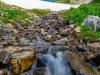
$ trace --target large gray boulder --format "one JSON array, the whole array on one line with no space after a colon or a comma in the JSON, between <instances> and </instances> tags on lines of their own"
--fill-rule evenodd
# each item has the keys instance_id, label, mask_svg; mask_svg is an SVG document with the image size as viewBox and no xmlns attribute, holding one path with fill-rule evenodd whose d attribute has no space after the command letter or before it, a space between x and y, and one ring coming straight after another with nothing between
<instances>
[{"instance_id":1,"label":"large gray boulder","mask_svg":"<svg viewBox=\"0 0 100 75\"><path fill-rule=\"evenodd\" d=\"M96 16L92 16L90 15L83 21L82 25L85 25L89 27L95 31L100 31L100 17Z\"/></svg>"}]
</instances>

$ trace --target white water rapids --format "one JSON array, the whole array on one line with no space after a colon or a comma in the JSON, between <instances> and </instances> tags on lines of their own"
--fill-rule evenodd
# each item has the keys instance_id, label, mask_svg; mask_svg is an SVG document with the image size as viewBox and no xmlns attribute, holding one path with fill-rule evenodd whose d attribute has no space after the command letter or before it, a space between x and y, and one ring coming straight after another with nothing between
<instances>
[{"instance_id":1,"label":"white water rapids","mask_svg":"<svg viewBox=\"0 0 100 75\"><path fill-rule=\"evenodd\" d=\"M72 75L71 69L66 59L64 59L64 56L62 52L60 51L56 53L56 56L54 56L50 53L46 54L47 61L46 66L46 74L44 75ZM50 46L50 48L49 51L51 48Z\"/></svg>"}]
</instances>

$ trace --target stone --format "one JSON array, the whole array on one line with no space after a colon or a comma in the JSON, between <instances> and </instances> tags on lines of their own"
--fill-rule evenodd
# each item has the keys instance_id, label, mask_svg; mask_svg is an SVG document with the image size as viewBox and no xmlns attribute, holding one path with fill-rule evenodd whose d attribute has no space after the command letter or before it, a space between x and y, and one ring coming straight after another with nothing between
<instances>
[{"instance_id":1,"label":"stone","mask_svg":"<svg viewBox=\"0 0 100 75\"><path fill-rule=\"evenodd\" d=\"M99 65L100 67L100 62L99 58L100 60L100 55L96 55L93 59L92 57L92 61L96 63L98 67Z\"/></svg>"},{"instance_id":2,"label":"stone","mask_svg":"<svg viewBox=\"0 0 100 75\"><path fill-rule=\"evenodd\" d=\"M8 75L7 72L7 70L6 69L2 69L1 71L0 69L0 75Z\"/></svg>"},{"instance_id":3,"label":"stone","mask_svg":"<svg viewBox=\"0 0 100 75\"><path fill-rule=\"evenodd\" d=\"M100 54L100 42L91 42L93 43L88 43L87 45L89 49L90 51L91 49L91 53L92 52L96 55Z\"/></svg>"},{"instance_id":4,"label":"stone","mask_svg":"<svg viewBox=\"0 0 100 75\"><path fill-rule=\"evenodd\" d=\"M80 31L80 27L77 27L73 30L76 31L78 34Z\"/></svg>"},{"instance_id":5,"label":"stone","mask_svg":"<svg viewBox=\"0 0 100 75\"><path fill-rule=\"evenodd\" d=\"M72 30L75 26L75 24L70 24L69 26Z\"/></svg>"},{"instance_id":6,"label":"stone","mask_svg":"<svg viewBox=\"0 0 100 75\"><path fill-rule=\"evenodd\" d=\"M34 70L30 70L19 75L45 75L45 69L43 68L37 68Z\"/></svg>"},{"instance_id":7,"label":"stone","mask_svg":"<svg viewBox=\"0 0 100 75\"><path fill-rule=\"evenodd\" d=\"M53 43L56 44L60 45L64 44L69 40L67 38L63 38L63 39L58 40Z\"/></svg>"},{"instance_id":8,"label":"stone","mask_svg":"<svg viewBox=\"0 0 100 75\"><path fill-rule=\"evenodd\" d=\"M52 38L53 37L49 34L45 37L47 37L47 40L51 40Z\"/></svg>"},{"instance_id":9,"label":"stone","mask_svg":"<svg viewBox=\"0 0 100 75\"><path fill-rule=\"evenodd\" d=\"M2 51L1 53L0 51L0 62L2 62L4 64L8 64L10 62L11 58L11 54L7 53L6 51Z\"/></svg>"},{"instance_id":10,"label":"stone","mask_svg":"<svg viewBox=\"0 0 100 75\"><path fill-rule=\"evenodd\" d=\"M23 37L19 39L19 41L20 45L24 46L29 44L29 40L27 38L23 38Z\"/></svg>"},{"instance_id":11,"label":"stone","mask_svg":"<svg viewBox=\"0 0 100 75\"><path fill-rule=\"evenodd\" d=\"M0 75L3 75L3 71L1 69L0 71Z\"/></svg>"},{"instance_id":12,"label":"stone","mask_svg":"<svg viewBox=\"0 0 100 75\"><path fill-rule=\"evenodd\" d=\"M34 62L36 58L35 57L35 53L34 49L29 49L31 48L27 49L23 49L19 51L16 51L12 53L12 59L10 63L11 63L13 72L16 74L19 74L29 69Z\"/></svg>"},{"instance_id":13,"label":"stone","mask_svg":"<svg viewBox=\"0 0 100 75\"><path fill-rule=\"evenodd\" d=\"M100 31L100 17L96 16L89 15L83 22L82 25L88 26L89 27L95 31Z\"/></svg>"},{"instance_id":14,"label":"stone","mask_svg":"<svg viewBox=\"0 0 100 75\"><path fill-rule=\"evenodd\" d=\"M96 73L94 69L89 65L85 63L84 57L81 56L77 53L73 51L68 51L63 53L65 53L66 60L67 59L68 60L73 70L76 74L77 75L77 74L80 75L96 75Z\"/></svg>"}]
</instances>

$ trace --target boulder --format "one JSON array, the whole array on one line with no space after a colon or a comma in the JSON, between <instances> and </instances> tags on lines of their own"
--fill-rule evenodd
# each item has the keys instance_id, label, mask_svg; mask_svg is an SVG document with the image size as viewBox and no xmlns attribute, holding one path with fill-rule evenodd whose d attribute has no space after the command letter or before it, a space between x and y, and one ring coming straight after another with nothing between
<instances>
[{"instance_id":1,"label":"boulder","mask_svg":"<svg viewBox=\"0 0 100 75\"><path fill-rule=\"evenodd\" d=\"M19 75L45 75L45 69L43 68L37 68L39 69L31 70L30 70Z\"/></svg>"},{"instance_id":2,"label":"boulder","mask_svg":"<svg viewBox=\"0 0 100 75\"><path fill-rule=\"evenodd\" d=\"M96 66L100 66L100 55L97 55L92 59L93 61L94 62L98 65Z\"/></svg>"},{"instance_id":3,"label":"boulder","mask_svg":"<svg viewBox=\"0 0 100 75\"><path fill-rule=\"evenodd\" d=\"M63 38L59 40L56 40L54 43L54 44L63 45L69 40L67 38Z\"/></svg>"},{"instance_id":4,"label":"boulder","mask_svg":"<svg viewBox=\"0 0 100 75\"><path fill-rule=\"evenodd\" d=\"M95 31L100 31L100 17L96 16L92 16L90 15L83 21L82 25L85 25L89 27Z\"/></svg>"},{"instance_id":5,"label":"boulder","mask_svg":"<svg viewBox=\"0 0 100 75\"><path fill-rule=\"evenodd\" d=\"M21 46L25 46L29 44L29 40L27 38L23 38L23 37L19 39L19 42Z\"/></svg>"},{"instance_id":6,"label":"boulder","mask_svg":"<svg viewBox=\"0 0 100 75\"><path fill-rule=\"evenodd\" d=\"M1 70L0 71L0 75L8 75L7 70L3 69Z\"/></svg>"},{"instance_id":7,"label":"boulder","mask_svg":"<svg viewBox=\"0 0 100 75\"><path fill-rule=\"evenodd\" d=\"M84 59L85 58L81 56L77 53L73 51L74 52L70 51L66 51L68 52L65 52L65 56L66 58L69 62L72 68L76 74L77 75L96 75L96 73L91 66L85 63Z\"/></svg>"},{"instance_id":8,"label":"boulder","mask_svg":"<svg viewBox=\"0 0 100 75\"><path fill-rule=\"evenodd\" d=\"M1 53L0 51L0 62L2 62L4 64L8 64L9 63L11 58L11 54L7 53L6 51L2 51Z\"/></svg>"},{"instance_id":9,"label":"boulder","mask_svg":"<svg viewBox=\"0 0 100 75\"><path fill-rule=\"evenodd\" d=\"M87 45L89 49L89 51L90 49L92 53L96 55L100 54L100 42L95 42L91 43L88 43Z\"/></svg>"},{"instance_id":10,"label":"boulder","mask_svg":"<svg viewBox=\"0 0 100 75\"><path fill-rule=\"evenodd\" d=\"M13 72L16 74L22 73L24 71L29 69L34 62L35 60L35 51L31 49L25 49L27 50L23 49L22 50L16 51L12 53L12 59L10 63L11 63Z\"/></svg>"}]
</instances>

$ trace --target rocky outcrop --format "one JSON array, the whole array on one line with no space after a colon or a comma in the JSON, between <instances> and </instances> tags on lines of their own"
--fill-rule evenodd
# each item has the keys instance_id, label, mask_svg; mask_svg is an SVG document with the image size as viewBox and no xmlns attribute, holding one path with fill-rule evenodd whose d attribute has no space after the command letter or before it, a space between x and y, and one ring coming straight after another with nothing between
<instances>
[{"instance_id":1,"label":"rocky outcrop","mask_svg":"<svg viewBox=\"0 0 100 75\"><path fill-rule=\"evenodd\" d=\"M88 46L87 49L87 56L86 54L87 60L94 58L99 55L100 55L100 45L99 47L100 43L100 42L94 42L92 43L88 43L87 46Z\"/></svg>"},{"instance_id":2,"label":"rocky outcrop","mask_svg":"<svg viewBox=\"0 0 100 75\"><path fill-rule=\"evenodd\" d=\"M36 41L38 37L38 36L47 42L51 43L53 42L58 43L62 43L64 40L65 38L65 42L68 35L69 37L71 30L74 26L69 26L69 23L65 23L62 17L59 16L59 14L51 14L47 16L42 16L40 17L32 23L27 26L23 26L19 23L17 23L15 27L11 28L9 27L5 29L1 32L0 33L1 35L0 40L0 44L4 46L4 47L8 45L13 46L27 46L35 44L33 43L38 41ZM62 41L59 41L60 40Z\"/></svg>"},{"instance_id":3,"label":"rocky outcrop","mask_svg":"<svg viewBox=\"0 0 100 75\"><path fill-rule=\"evenodd\" d=\"M35 57L35 53L34 52L36 51L32 50L28 50L30 49L24 50L21 49L20 51L16 51L12 53L12 59L10 63L11 63L13 72L16 74L22 73L24 71L29 69L34 62L36 58Z\"/></svg>"},{"instance_id":4,"label":"rocky outcrop","mask_svg":"<svg viewBox=\"0 0 100 75\"><path fill-rule=\"evenodd\" d=\"M19 75L45 75L45 69L43 68L38 68L40 69L31 70L27 72L25 72Z\"/></svg>"},{"instance_id":5,"label":"rocky outcrop","mask_svg":"<svg viewBox=\"0 0 100 75\"><path fill-rule=\"evenodd\" d=\"M96 16L93 16L89 15L83 22L82 24L87 26L94 30L95 31L100 31L100 17Z\"/></svg>"},{"instance_id":6,"label":"rocky outcrop","mask_svg":"<svg viewBox=\"0 0 100 75\"><path fill-rule=\"evenodd\" d=\"M2 51L1 53L0 51L0 62L2 62L4 64L8 64L10 62L11 58L11 54L7 53L6 51Z\"/></svg>"},{"instance_id":7,"label":"rocky outcrop","mask_svg":"<svg viewBox=\"0 0 100 75\"><path fill-rule=\"evenodd\" d=\"M51 14L48 16L43 16L37 19L34 23L34 29L37 31L39 31L39 33L43 38L45 40L48 42L58 42L56 43L60 42L57 40L61 40L62 42L62 39L67 37L70 33L71 27L69 27L69 23L65 23L62 17L59 16L59 14Z\"/></svg>"},{"instance_id":8,"label":"rocky outcrop","mask_svg":"<svg viewBox=\"0 0 100 75\"><path fill-rule=\"evenodd\" d=\"M67 58L69 62L72 67L73 70L75 71L76 75L96 75L95 71L93 70L91 66L85 63L84 59L85 58L81 56L77 53L72 51L69 51L65 53L65 57Z\"/></svg>"}]
</instances>

